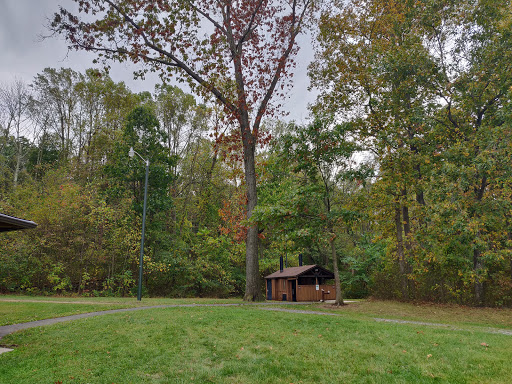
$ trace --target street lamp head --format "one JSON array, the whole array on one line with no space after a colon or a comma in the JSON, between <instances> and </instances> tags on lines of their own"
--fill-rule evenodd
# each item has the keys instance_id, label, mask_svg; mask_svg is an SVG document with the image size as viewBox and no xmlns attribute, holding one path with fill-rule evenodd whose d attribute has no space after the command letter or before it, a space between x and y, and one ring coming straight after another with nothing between
<instances>
[{"instance_id":1,"label":"street lamp head","mask_svg":"<svg viewBox=\"0 0 512 384\"><path fill-rule=\"evenodd\" d=\"M130 158L133 158L135 154L134 151L133 147L130 147L129 153L128 154Z\"/></svg>"}]
</instances>

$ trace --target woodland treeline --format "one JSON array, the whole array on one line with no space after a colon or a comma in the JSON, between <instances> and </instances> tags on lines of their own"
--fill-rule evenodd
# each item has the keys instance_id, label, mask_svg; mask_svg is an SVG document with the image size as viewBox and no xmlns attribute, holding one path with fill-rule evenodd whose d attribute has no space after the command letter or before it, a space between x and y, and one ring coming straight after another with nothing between
<instances>
[{"instance_id":1,"label":"woodland treeline","mask_svg":"<svg viewBox=\"0 0 512 384\"><path fill-rule=\"evenodd\" d=\"M240 178L237 160L226 161L226 156L231 156L228 139L216 141L215 136L225 135L230 126L221 124L222 116L212 108L197 104L194 97L173 86L157 86L153 93L134 94L122 83L114 83L108 75L92 70L82 74L67 68L46 68L28 85L16 80L2 88L1 209L3 213L29 218L39 224L35 230L6 235L0 246L3 264L0 283L2 291L67 292L128 295L134 287L140 243L145 164L140 159L127 157L130 146L150 160L145 257L145 289L154 295L216 295L239 294L243 288L243 251L230 233L237 218Z\"/></svg>"},{"instance_id":2,"label":"woodland treeline","mask_svg":"<svg viewBox=\"0 0 512 384\"><path fill-rule=\"evenodd\" d=\"M4 292L71 293L98 295L133 295L140 243L144 171L143 161L127 157L130 146L150 160L144 283L146 294L174 296L242 296L245 285L245 243L247 228L258 223L260 278L276 270L283 255L291 267L302 253L306 263L317 263L337 271L344 297L366 296L496 306L512 306L512 125L512 7L493 1L365 1L335 2L319 17L315 37L316 56L308 71L319 96L306 123L269 119L262 125L256 159L258 203L249 222L245 217L246 201L242 148L232 121L214 103L202 103L176 86L158 85L153 91L136 94L97 69L81 73L68 69L45 68L29 85L17 80L1 86L0 187L0 212L37 221L37 229L3 235L0 245L0 290Z\"/></svg>"}]
</instances>

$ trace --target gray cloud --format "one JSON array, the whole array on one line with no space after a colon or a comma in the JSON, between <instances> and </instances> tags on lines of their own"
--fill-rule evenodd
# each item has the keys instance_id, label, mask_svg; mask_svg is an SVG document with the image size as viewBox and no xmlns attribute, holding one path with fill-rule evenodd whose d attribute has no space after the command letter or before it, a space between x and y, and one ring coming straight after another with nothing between
<instances>
[{"instance_id":1,"label":"gray cloud","mask_svg":"<svg viewBox=\"0 0 512 384\"><path fill-rule=\"evenodd\" d=\"M66 43L62 38L56 37L41 40L40 35L49 35L45 26L61 4L65 7L75 7L74 3L68 0L0 0L0 82L11 82L15 77L20 78L28 83L32 81L35 75L47 67L69 67L77 71L82 71L93 66L92 62L94 55L90 53L73 51L68 53ZM314 95L307 90L309 82L307 75L307 65L313 56L311 47L306 38L302 38L300 42L302 47L297 58L297 69L294 79L294 85L289 94L290 98L282 102L284 109L289 112L286 120L295 120L300 122L307 118L307 103L314 101ZM114 81L123 81L135 92L152 91L158 80L157 75L149 75L145 81L139 80L133 80L132 69L129 64L113 64L111 74Z\"/></svg>"}]
</instances>

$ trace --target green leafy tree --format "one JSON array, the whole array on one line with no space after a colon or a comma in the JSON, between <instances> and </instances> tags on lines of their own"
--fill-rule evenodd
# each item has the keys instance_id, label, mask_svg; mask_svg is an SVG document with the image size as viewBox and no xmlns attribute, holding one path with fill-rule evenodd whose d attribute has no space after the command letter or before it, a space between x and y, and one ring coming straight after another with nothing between
<instances>
[{"instance_id":1,"label":"green leafy tree","mask_svg":"<svg viewBox=\"0 0 512 384\"><path fill-rule=\"evenodd\" d=\"M274 204L261 207L261 220L271 220L275 223L284 219L297 231L297 235L318 241L325 240L329 243L329 251L335 277L336 293L336 305L343 305L339 264L339 256L336 249L336 239L339 235L339 227L345 226L355 214L346 208L340 198L340 186L347 177L353 174L351 159L358 146L348 138L349 131L347 125L336 125L329 119L322 119L318 118L311 124L304 126L291 126L288 133L281 138L282 144L282 158L291 161L293 172L297 175L298 179L290 185L286 185L281 191L282 195L277 199L272 199Z\"/></svg>"},{"instance_id":2,"label":"green leafy tree","mask_svg":"<svg viewBox=\"0 0 512 384\"><path fill-rule=\"evenodd\" d=\"M135 271L137 266L136 248L141 237L130 219L130 201L126 200L114 206L107 206L96 186L84 186L69 179L67 169L62 168L47 171L40 182L21 184L0 209L4 212L32 219L38 224L37 229L4 235L8 240L0 244L2 263L5 267L0 274L0 290L5 291L50 292L73 292L84 293L103 290L105 281L112 281L115 285L112 292L123 293L116 285L121 284L121 277L127 272Z\"/></svg>"},{"instance_id":3,"label":"green leafy tree","mask_svg":"<svg viewBox=\"0 0 512 384\"><path fill-rule=\"evenodd\" d=\"M445 33L447 39L438 47L446 58L441 67L445 75L443 87L438 90L445 102L437 116L436 136L441 138L434 176L446 182L435 196L441 218L448 213L452 222L453 234L458 240L463 254L458 256L463 264L468 267L461 270L467 285L473 285L474 302L480 305L493 300L491 290L486 292L486 285L493 279L490 273L498 265L505 267L502 262L509 230L506 218L511 204L506 192L511 175L507 163L510 143L509 136L510 123L507 114L510 109L510 89L512 85L511 64L512 35L510 31L510 7L501 3L480 2L466 4L466 12L461 24L465 27L462 31L454 26ZM437 36L442 31L436 30ZM443 207L447 208L443 215Z\"/></svg>"},{"instance_id":4,"label":"green leafy tree","mask_svg":"<svg viewBox=\"0 0 512 384\"><path fill-rule=\"evenodd\" d=\"M153 111L147 106L136 107L127 117L122 139L115 146L111 161L104 169L111 178L111 182L107 190L110 200L110 204L114 204L116 200L128 197L133 197L133 209L142 217L145 177L145 164L137 156L132 159L128 157L129 148L133 147L143 158L149 160L150 165L149 170L147 212L148 218L147 245L154 256L165 250L170 244L167 230L169 218L167 213L171 210L173 203L170 188L173 182L172 169L175 165L177 159L169 155L162 143L165 141L165 134L160 128L160 124Z\"/></svg>"},{"instance_id":5,"label":"green leafy tree","mask_svg":"<svg viewBox=\"0 0 512 384\"><path fill-rule=\"evenodd\" d=\"M502 199L498 207L493 205L501 187L508 176L506 170L498 166L508 150L504 133L508 128L502 114L508 107L508 90L510 86L509 58L510 34L506 26L510 24L510 8L503 4L484 2L420 1L410 2L356 1L336 3L336 12L325 12L321 18L317 61L311 68L312 82L322 90L318 107L336 113L340 118L355 123L354 136L374 152L378 165L378 177L372 191L374 197L368 205L379 220L378 230L387 241L389 257L385 264L390 282L400 275L398 289L402 298L414 297L418 289L421 294L456 298L460 301L482 303L486 300L485 284L492 280L487 264L496 266L504 238L506 222L502 219L509 203ZM389 262L396 262L398 270L391 268Z\"/></svg>"},{"instance_id":6,"label":"green leafy tree","mask_svg":"<svg viewBox=\"0 0 512 384\"><path fill-rule=\"evenodd\" d=\"M38 119L42 124L45 132L53 133L57 135L59 139L59 147L61 159L64 162L70 159L76 149L75 143L76 125L76 115L78 110L79 100L76 88L78 82L82 80L81 74L69 68L62 68L58 70L53 68L45 68L41 73L37 74L32 84L32 88L34 93L31 104L32 114L39 115Z\"/></svg>"},{"instance_id":7,"label":"green leafy tree","mask_svg":"<svg viewBox=\"0 0 512 384\"><path fill-rule=\"evenodd\" d=\"M337 2L336 12L325 11L320 19L319 41L317 60L309 69L313 83L322 90L317 108L331 111L346 121L351 120L356 122L354 134L376 156L379 166L380 204L384 203L389 208L380 211L387 217L394 217L394 231L396 255L401 281L401 296L407 298L410 294L409 277L412 267L410 261L414 247L414 230L420 230L425 203L424 193L425 175L429 168L424 159L431 153L429 138L432 124L428 122L436 104L437 92L434 85L439 81L437 64L424 43L428 35L424 23L432 21L423 19L435 10L424 2L374 1L366 1Z\"/></svg>"},{"instance_id":8,"label":"green leafy tree","mask_svg":"<svg viewBox=\"0 0 512 384\"><path fill-rule=\"evenodd\" d=\"M121 137L126 117L139 103L137 96L130 91L123 82L115 83L108 75L97 70L88 69L76 85L76 95L79 106L79 111L76 115L76 122L75 132L77 133L75 141L77 146L76 167L80 178L86 178L90 181L98 177L104 164L105 157L108 159L113 151L114 145Z\"/></svg>"},{"instance_id":9,"label":"green leafy tree","mask_svg":"<svg viewBox=\"0 0 512 384\"><path fill-rule=\"evenodd\" d=\"M15 150L12 163L12 173L13 177L12 184L13 189L16 189L21 173L24 169L27 162L28 153L30 152L30 143L29 139L32 135L29 123L29 109L30 91L27 85L19 79L15 79L11 84L0 87L0 107L6 120L2 123L5 125L3 138L6 145L9 141L9 135L14 139L14 148Z\"/></svg>"}]
</instances>

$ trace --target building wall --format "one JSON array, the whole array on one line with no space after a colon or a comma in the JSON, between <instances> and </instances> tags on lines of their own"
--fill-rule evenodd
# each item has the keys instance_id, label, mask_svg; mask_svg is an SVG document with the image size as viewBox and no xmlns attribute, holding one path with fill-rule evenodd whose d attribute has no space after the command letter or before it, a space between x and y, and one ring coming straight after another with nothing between
<instances>
[{"instance_id":1,"label":"building wall","mask_svg":"<svg viewBox=\"0 0 512 384\"><path fill-rule=\"evenodd\" d=\"M316 291L316 285L296 285L296 297L297 301L310 301L331 300L335 300L335 285L319 285L319 289ZM293 278L289 279L285 278L283 279L272 279L272 300L281 301L283 300L283 294L286 294L286 301L292 301L291 280L297 280Z\"/></svg>"},{"instance_id":2,"label":"building wall","mask_svg":"<svg viewBox=\"0 0 512 384\"><path fill-rule=\"evenodd\" d=\"M276 300L279 301L283 300L283 294L287 294L287 301L291 300L291 292L289 292L289 288L287 282L288 279L284 278L286 279L272 279L272 300Z\"/></svg>"},{"instance_id":3,"label":"building wall","mask_svg":"<svg viewBox=\"0 0 512 384\"><path fill-rule=\"evenodd\" d=\"M336 297L335 285L319 285L319 289L316 291L316 285L299 285L297 288L297 301L311 301L330 300L334 300Z\"/></svg>"}]
</instances>

